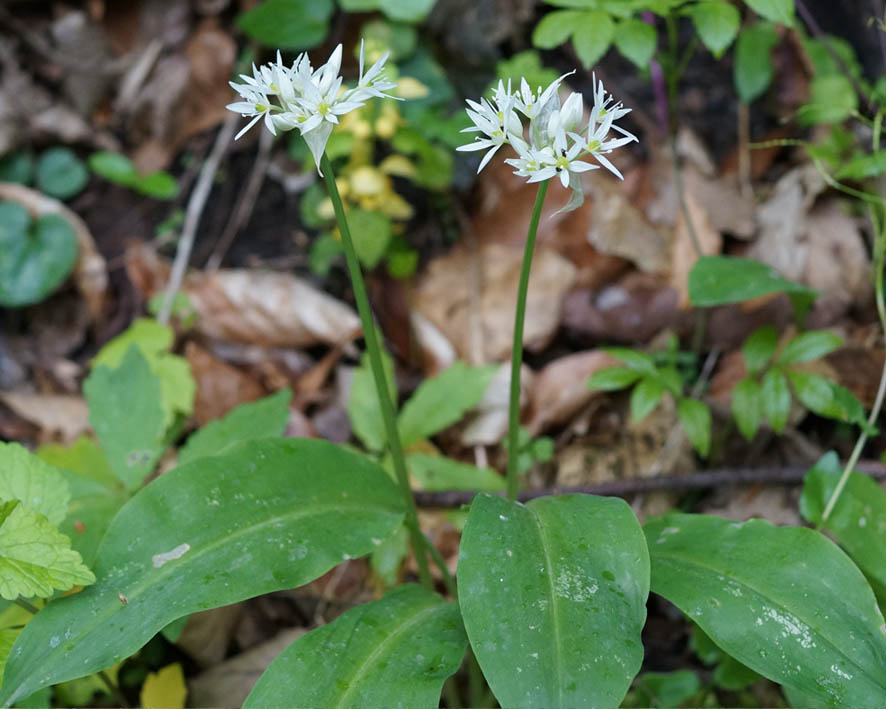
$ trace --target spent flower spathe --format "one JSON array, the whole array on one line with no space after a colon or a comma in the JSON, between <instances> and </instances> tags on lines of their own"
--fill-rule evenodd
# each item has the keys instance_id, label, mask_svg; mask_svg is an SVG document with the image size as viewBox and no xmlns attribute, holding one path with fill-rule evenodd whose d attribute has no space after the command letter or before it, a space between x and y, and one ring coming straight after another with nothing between
<instances>
[{"instance_id":1,"label":"spent flower spathe","mask_svg":"<svg viewBox=\"0 0 886 709\"><path fill-rule=\"evenodd\" d=\"M500 80L490 101L482 97L478 103L469 99L467 113L474 124L462 131L480 133L472 142L458 147L460 151L488 150L478 167L478 173L504 144L516 150L518 158L509 158L504 161L515 168L514 174L528 178L527 182L538 182L557 177L563 186L572 188L572 196L564 211L576 208L584 199L579 173L603 167L622 179L621 173L606 156L615 149L636 140L635 136L614 123L631 111L615 101L594 77L594 97L587 126L581 128L584 111L583 96L574 92L560 105L559 87L568 74L564 74L545 88L533 92L527 81L522 79L518 90L512 92L510 83L506 86ZM597 165L582 159L591 156ZM529 122L525 127L521 115ZM610 137L613 131L619 135Z\"/></svg>"},{"instance_id":2,"label":"spent flower spathe","mask_svg":"<svg viewBox=\"0 0 886 709\"><path fill-rule=\"evenodd\" d=\"M277 130L285 131L298 129L308 145L318 168L332 129L343 115L362 106L371 98L398 98L387 93L396 87L396 83L386 80L383 74L384 66L388 56L387 52L364 73L364 48L361 42L358 84L352 88L343 88L340 73L343 45L338 45L326 63L314 70L306 53L299 55L290 67L285 66L278 51L276 61L253 69L253 76L241 75L242 83L230 83L243 100L227 105L228 109L253 119L237 134L238 139L263 117L267 128L276 135Z\"/></svg>"}]
</instances>

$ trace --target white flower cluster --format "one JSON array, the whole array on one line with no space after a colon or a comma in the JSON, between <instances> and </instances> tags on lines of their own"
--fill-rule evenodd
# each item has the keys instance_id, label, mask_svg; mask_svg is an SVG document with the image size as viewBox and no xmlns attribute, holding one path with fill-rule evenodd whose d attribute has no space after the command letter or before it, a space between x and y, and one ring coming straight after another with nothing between
<instances>
[{"instance_id":1,"label":"white flower cluster","mask_svg":"<svg viewBox=\"0 0 886 709\"><path fill-rule=\"evenodd\" d=\"M474 124L462 132L480 132L473 142L457 147L461 152L489 149L479 165L478 172L485 166L502 145L510 145L519 156L504 161L515 168L514 174L528 178L528 182L538 182L558 177L564 187L572 187L573 196L565 209L573 209L582 203L583 194L578 173L604 167L620 178L621 174L605 155L637 138L614 123L631 111L614 102L594 76L594 98L587 126L579 130L583 119L584 108L582 94L572 93L561 106L558 90L567 73L534 94L524 77L518 91L511 92L510 81L506 87L501 80L490 101L482 97L479 103L469 99L467 112ZM586 156L594 157L599 166L580 159ZM524 129L521 113L528 121L528 128ZM609 137L612 130L621 135Z\"/></svg>"},{"instance_id":2,"label":"white flower cluster","mask_svg":"<svg viewBox=\"0 0 886 709\"><path fill-rule=\"evenodd\" d=\"M267 128L276 135L277 130L285 131L298 129L307 142L318 168L330 134L339 117L363 105L372 97L397 98L386 93L398 85L386 80L382 74L389 53L386 53L364 73L364 54L362 42L359 60L359 80L355 87L343 90L340 72L343 45L338 45L325 65L313 70L306 52L299 55L290 67L285 66L278 51L276 61L257 68L253 64L253 76L241 75L242 84L230 83L243 100L227 105L228 109L253 119L236 135L237 139L263 117Z\"/></svg>"}]
</instances>

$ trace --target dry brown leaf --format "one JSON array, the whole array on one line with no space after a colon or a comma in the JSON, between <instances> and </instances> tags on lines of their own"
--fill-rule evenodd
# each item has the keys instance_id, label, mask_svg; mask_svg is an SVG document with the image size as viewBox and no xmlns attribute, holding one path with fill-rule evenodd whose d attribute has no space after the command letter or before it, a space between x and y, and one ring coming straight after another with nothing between
<instances>
[{"instance_id":1,"label":"dry brown leaf","mask_svg":"<svg viewBox=\"0 0 886 709\"><path fill-rule=\"evenodd\" d=\"M619 361L613 358L601 350L593 350L569 355L552 361L536 374L530 394L530 418L526 425L533 436L537 435L552 427L566 423L595 397L603 392L590 389L586 384L591 375L602 369L619 365Z\"/></svg>"},{"instance_id":2,"label":"dry brown leaf","mask_svg":"<svg viewBox=\"0 0 886 709\"><path fill-rule=\"evenodd\" d=\"M40 431L41 442L55 441L66 443L71 442L81 435L92 431L88 419L88 409L85 401L81 396L36 394L27 392L0 392L0 401L21 418L36 426Z\"/></svg>"},{"instance_id":3,"label":"dry brown leaf","mask_svg":"<svg viewBox=\"0 0 886 709\"><path fill-rule=\"evenodd\" d=\"M59 201L40 192L18 184L0 182L0 199L15 201L21 204L34 216L56 214L67 220L75 230L78 243L78 257L71 277L78 291L85 301L92 323L98 323L103 312L108 292L108 278L106 262L97 249L88 227L79 216Z\"/></svg>"},{"instance_id":4,"label":"dry brown leaf","mask_svg":"<svg viewBox=\"0 0 886 709\"><path fill-rule=\"evenodd\" d=\"M480 402L472 411L472 416L460 434L460 440L463 446L490 445L498 443L504 438L508 425L508 413L510 382L510 362L501 366L493 376ZM523 363L521 370L520 382L521 386L520 401L521 409L528 402L529 394L533 387L534 373Z\"/></svg>"},{"instance_id":5,"label":"dry brown leaf","mask_svg":"<svg viewBox=\"0 0 886 709\"><path fill-rule=\"evenodd\" d=\"M802 278L803 282L845 305L863 305L869 301L873 292L870 260L861 234L853 218L846 213L839 202L831 199L813 209L809 215L807 237L808 246L807 259Z\"/></svg>"},{"instance_id":6,"label":"dry brown leaf","mask_svg":"<svg viewBox=\"0 0 886 709\"><path fill-rule=\"evenodd\" d=\"M221 662L226 655L235 627L243 612L244 603L236 603L195 613L189 617L181 634L175 644L190 655L201 667L211 667Z\"/></svg>"},{"instance_id":7,"label":"dry brown leaf","mask_svg":"<svg viewBox=\"0 0 886 709\"><path fill-rule=\"evenodd\" d=\"M188 342L185 349L185 355L196 383L196 393L194 407L194 416L199 426L224 415L240 404L256 400L264 396L265 392L259 383L238 369L212 356L209 352L193 342Z\"/></svg>"},{"instance_id":8,"label":"dry brown leaf","mask_svg":"<svg viewBox=\"0 0 886 709\"><path fill-rule=\"evenodd\" d=\"M474 251L458 246L449 253L432 261L416 286L414 306L419 313L436 327L455 348L461 358L476 363L504 360L510 352L516 298L522 254L520 249L490 243ZM550 248L539 247L534 256L528 292L524 339L527 349L539 349L547 343L559 327L563 300L575 281L576 268Z\"/></svg>"}]
</instances>

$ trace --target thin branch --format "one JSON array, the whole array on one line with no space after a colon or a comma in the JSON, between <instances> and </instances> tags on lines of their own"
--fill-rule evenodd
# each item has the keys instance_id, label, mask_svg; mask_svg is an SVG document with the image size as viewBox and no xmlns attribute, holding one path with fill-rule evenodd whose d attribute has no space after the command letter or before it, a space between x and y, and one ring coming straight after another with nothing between
<instances>
[{"instance_id":1,"label":"thin branch","mask_svg":"<svg viewBox=\"0 0 886 709\"><path fill-rule=\"evenodd\" d=\"M211 191L212 183L221 160L230 144L239 119L237 114L231 113L225 120L217 136L211 152L202 168L188 203L181 235L165 293L162 307L157 319L161 324L168 324L171 315L175 297L181 286L191 255L201 214Z\"/></svg>"},{"instance_id":2,"label":"thin branch","mask_svg":"<svg viewBox=\"0 0 886 709\"><path fill-rule=\"evenodd\" d=\"M685 475L672 475L649 478L638 478L619 480L593 485L564 488L549 488L520 491L517 500L524 502L544 496L578 493L621 497L642 492L661 491L683 491L759 484L792 486L802 483L812 464L804 466L791 466L779 468L730 468L692 473ZM440 507L449 508L469 504L478 491L460 490L435 492L414 492L416 502L421 507ZM875 461L860 461L854 469L863 472L878 480L886 480L886 464Z\"/></svg>"}]
</instances>

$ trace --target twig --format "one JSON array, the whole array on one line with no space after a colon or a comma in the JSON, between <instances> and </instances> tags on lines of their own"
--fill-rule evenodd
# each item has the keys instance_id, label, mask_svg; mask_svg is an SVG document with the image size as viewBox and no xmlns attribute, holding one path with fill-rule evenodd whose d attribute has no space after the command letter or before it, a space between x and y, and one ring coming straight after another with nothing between
<instances>
[{"instance_id":1,"label":"twig","mask_svg":"<svg viewBox=\"0 0 886 709\"><path fill-rule=\"evenodd\" d=\"M268 131L262 131L259 140L259 148L246 184L235 206L231 217L206 263L206 271L213 271L218 270L235 237L251 217L257 198L265 178L270 160L271 149L275 137Z\"/></svg>"},{"instance_id":2,"label":"twig","mask_svg":"<svg viewBox=\"0 0 886 709\"><path fill-rule=\"evenodd\" d=\"M221 160L231 142L239 118L237 114L231 113L225 120L217 136L211 152L203 166L188 203L181 234L160 313L157 319L161 324L167 324L170 318L175 297L181 286L194 244L197 228L202 212L211 190L213 180Z\"/></svg>"},{"instance_id":3,"label":"twig","mask_svg":"<svg viewBox=\"0 0 886 709\"><path fill-rule=\"evenodd\" d=\"M578 493L620 497L643 492L670 490L682 491L718 487L728 487L757 484L774 485L792 485L801 484L812 464L804 466L791 466L780 468L731 468L698 472L686 475L672 475L650 478L638 478L612 481L595 485L561 488L549 488L520 491L517 500L524 502L544 496ZM414 492L416 502L421 507L440 507L449 508L469 504L478 491L452 490L436 492ZM860 461L854 469L863 472L878 480L886 480L886 464L875 461Z\"/></svg>"}]
</instances>

